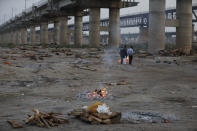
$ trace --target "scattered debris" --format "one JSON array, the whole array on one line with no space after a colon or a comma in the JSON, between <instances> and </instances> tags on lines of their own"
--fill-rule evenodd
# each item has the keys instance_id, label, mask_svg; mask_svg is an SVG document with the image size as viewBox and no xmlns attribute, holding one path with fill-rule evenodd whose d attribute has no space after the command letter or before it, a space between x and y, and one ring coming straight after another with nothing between
<instances>
[{"instance_id":1,"label":"scattered debris","mask_svg":"<svg viewBox=\"0 0 197 131\"><path fill-rule=\"evenodd\" d=\"M75 56L75 58L79 58L83 59L88 58L100 58L100 57L97 52L89 52L88 54L86 53L77 53Z\"/></svg>"},{"instance_id":2,"label":"scattered debris","mask_svg":"<svg viewBox=\"0 0 197 131\"><path fill-rule=\"evenodd\" d=\"M85 70L93 71L97 71L97 69L90 68L89 66L82 66L74 65L74 67Z\"/></svg>"},{"instance_id":3,"label":"scattered debris","mask_svg":"<svg viewBox=\"0 0 197 131\"><path fill-rule=\"evenodd\" d=\"M11 65L11 63L9 62L4 62L3 64L7 65Z\"/></svg>"},{"instance_id":4,"label":"scattered debris","mask_svg":"<svg viewBox=\"0 0 197 131\"><path fill-rule=\"evenodd\" d=\"M37 54L27 53L23 55L25 56L24 57L30 58L30 60L35 60L35 61L39 59L40 60L44 60L44 57L49 57L53 56L46 53L47 54Z\"/></svg>"},{"instance_id":5,"label":"scattered debris","mask_svg":"<svg viewBox=\"0 0 197 131\"><path fill-rule=\"evenodd\" d=\"M192 108L197 108L197 106L192 106Z\"/></svg>"},{"instance_id":6,"label":"scattered debris","mask_svg":"<svg viewBox=\"0 0 197 131\"><path fill-rule=\"evenodd\" d=\"M41 112L37 109L34 110L31 110L36 114L32 115L29 115L29 118L25 120L26 125L27 124L36 125L40 127L44 127L49 128L56 126L59 124L63 124L68 123L68 120L66 119L61 118L57 118L57 116L63 115L59 113L43 113Z\"/></svg>"},{"instance_id":7,"label":"scattered debris","mask_svg":"<svg viewBox=\"0 0 197 131\"><path fill-rule=\"evenodd\" d=\"M127 113L122 113L122 117L121 120L122 122L135 123L145 122L150 123L169 123L178 119L173 115L163 115L158 113L144 112L125 112Z\"/></svg>"},{"instance_id":8,"label":"scattered debris","mask_svg":"<svg viewBox=\"0 0 197 131\"><path fill-rule=\"evenodd\" d=\"M129 83L127 81L123 80L120 81L116 84L119 85L127 85Z\"/></svg>"},{"instance_id":9,"label":"scattered debris","mask_svg":"<svg viewBox=\"0 0 197 131\"><path fill-rule=\"evenodd\" d=\"M18 123L14 120L8 120L7 122L14 128L25 128L23 126Z\"/></svg>"},{"instance_id":10,"label":"scattered debris","mask_svg":"<svg viewBox=\"0 0 197 131\"><path fill-rule=\"evenodd\" d=\"M182 97L167 97L163 99L167 101L174 102L183 103L187 101L186 98Z\"/></svg>"},{"instance_id":11,"label":"scattered debris","mask_svg":"<svg viewBox=\"0 0 197 131\"><path fill-rule=\"evenodd\" d=\"M93 124L111 124L120 123L121 115L121 113L117 112L113 112L109 111L109 107L104 103L100 102L98 102L94 104L89 106L85 109L80 109L74 110L67 114L70 115L75 116L77 118L81 119L83 121ZM107 108L107 110L103 111L105 109L100 109L102 108ZM100 113L97 111L104 112L106 113Z\"/></svg>"},{"instance_id":12,"label":"scattered debris","mask_svg":"<svg viewBox=\"0 0 197 131\"><path fill-rule=\"evenodd\" d=\"M173 50L161 50L159 51L159 55L164 56L173 56L173 57L177 56L181 56L188 55L184 53L182 49L175 49ZM193 49L190 53L190 55L194 55L195 53L195 52Z\"/></svg>"},{"instance_id":13,"label":"scattered debris","mask_svg":"<svg viewBox=\"0 0 197 131\"><path fill-rule=\"evenodd\" d=\"M120 80L120 81L116 83L116 82L105 83L109 86L122 85L128 85L128 82L124 80Z\"/></svg>"}]
</instances>

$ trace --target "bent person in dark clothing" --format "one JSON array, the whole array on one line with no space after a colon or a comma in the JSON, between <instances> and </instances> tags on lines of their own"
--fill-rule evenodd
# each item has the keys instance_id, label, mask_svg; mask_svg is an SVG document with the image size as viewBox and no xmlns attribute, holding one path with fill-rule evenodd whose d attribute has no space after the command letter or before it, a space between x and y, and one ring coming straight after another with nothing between
<instances>
[{"instance_id":1,"label":"bent person in dark clothing","mask_svg":"<svg viewBox=\"0 0 197 131\"><path fill-rule=\"evenodd\" d=\"M123 63L123 59L127 57L127 49L125 44L124 48L121 48L120 51L121 63L122 64Z\"/></svg>"}]
</instances>

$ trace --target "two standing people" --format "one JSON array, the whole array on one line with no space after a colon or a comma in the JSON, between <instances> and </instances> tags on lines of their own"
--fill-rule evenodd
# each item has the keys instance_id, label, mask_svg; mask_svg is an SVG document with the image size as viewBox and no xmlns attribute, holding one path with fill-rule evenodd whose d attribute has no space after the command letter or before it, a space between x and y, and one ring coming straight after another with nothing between
<instances>
[{"instance_id":1,"label":"two standing people","mask_svg":"<svg viewBox=\"0 0 197 131\"><path fill-rule=\"evenodd\" d=\"M131 45L130 48L127 49L126 45L124 45L124 47L120 49L121 65L122 63L123 65L123 61L126 60L127 56L129 56L129 64L132 64L133 56L133 48Z\"/></svg>"}]
</instances>

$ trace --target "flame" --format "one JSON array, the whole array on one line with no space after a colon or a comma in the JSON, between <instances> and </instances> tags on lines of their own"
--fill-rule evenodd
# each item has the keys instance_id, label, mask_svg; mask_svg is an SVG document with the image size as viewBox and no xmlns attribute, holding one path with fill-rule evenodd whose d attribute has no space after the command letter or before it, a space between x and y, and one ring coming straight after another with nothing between
<instances>
[{"instance_id":1,"label":"flame","mask_svg":"<svg viewBox=\"0 0 197 131\"><path fill-rule=\"evenodd\" d=\"M107 96L108 92L107 93L107 88L102 88L104 89L95 89L95 91L91 93L88 93L87 97L90 98L105 98Z\"/></svg>"},{"instance_id":2,"label":"flame","mask_svg":"<svg viewBox=\"0 0 197 131\"><path fill-rule=\"evenodd\" d=\"M127 55L126 62L129 63L129 57ZM121 59L120 59L116 61L119 63L121 63Z\"/></svg>"}]
</instances>

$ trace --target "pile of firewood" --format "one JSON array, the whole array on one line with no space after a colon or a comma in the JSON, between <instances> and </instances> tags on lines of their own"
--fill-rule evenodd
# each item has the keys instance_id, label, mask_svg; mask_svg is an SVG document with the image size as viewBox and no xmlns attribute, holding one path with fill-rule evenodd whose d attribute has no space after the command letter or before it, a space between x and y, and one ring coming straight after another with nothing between
<instances>
[{"instance_id":1,"label":"pile of firewood","mask_svg":"<svg viewBox=\"0 0 197 131\"><path fill-rule=\"evenodd\" d=\"M110 114L105 113L89 112L85 111L87 110L81 109L78 109L74 110L67 114L70 115L75 116L77 118L81 119L83 121L87 122L91 124L111 124L120 123L121 115L121 113L116 112L112 112L112 114L108 115Z\"/></svg>"},{"instance_id":2,"label":"pile of firewood","mask_svg":"<svg viewBox=\"0 0 197 131\"><path fill-rule=\"evenodd\" d=\"M59 118L57 117L63 114L55 113L43 113L36 109L31 111L35 112L34 113L34 115L27 115L30 117L26 120L25 121L26 124L36 125L40 127L44 127L49 128L56 126L59 124L63 124L68 123L68 120L67 119Z\"/></svg>"}]
</instances>

